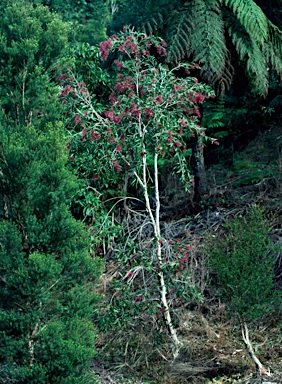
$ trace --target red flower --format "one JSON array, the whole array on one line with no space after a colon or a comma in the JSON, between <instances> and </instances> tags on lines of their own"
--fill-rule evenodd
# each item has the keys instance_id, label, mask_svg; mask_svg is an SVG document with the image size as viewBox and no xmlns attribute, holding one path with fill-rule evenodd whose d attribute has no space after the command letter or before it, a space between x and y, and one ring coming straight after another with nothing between
<instances>
[{"instance_id":1,"label":"red flower","mask_svg":"<svg viewBox=\"0 0 282 384\"><path fill-rule=\"evenodd\" d=\"M122 150L122 146L121 145L117 145L116 150L116 152L121 152Z\"/></svg>"},{"instance_id":2,"label":"red flower","mask_svg":"<svg viewBox=\"0 0 282 384\"><path fill-rule=\"evenodd\" d=\"M183 145L178 141L176 141L175 144L177 147L181 147Z\"/></svg>"},{"instance_id":3,"label":"red flower","mask_svg":"<svg viewBox=\"0 0 282 384\"><path fill-rule=\"evenodd\" d=\"M142 53L143 56L150 56L150 52L147 50L143 50Z\"/></svg>"},{"instance_id":4,"label":"red flower","mask_svg":"<svg viewBox=\"0 0 282 384\"><path fill-rule=\"evenodd\" d=\"M132 91L128 94L128 98L133 98L134 96L134 92Z\"/></svg>"},{"instance_id":5,"label":"red flower","mask_svg":"<svg viewBox=\"0 0 282 384\"><path fill-rule=\"evenodd\" d=\"M143 110L144 118L145 120L149 120L152 117L154 117L154 113L152 109L148 108L144 108Z\"/></svg>"},{"instance_id":6,"label":"red flower","mask_svg":"<svg viewBox=\"0 0 282 384\"><path fill-rule=\"evenodd\" d=\"M90 140L93 141L98 141L100 140L100 136L99 133L97 133L92 130L90 132Z\"/></svg>"},{"instance_id":7,"label":"red flower","mask_svg":"<svg viewBox=\"0 0 282 384\"><path fill-rule=\"evenodd\" d=\"M115 143L115 139L111 136L109 139L110 143L113 144Z\"/></svg>"},{"instance_id":8,"label":"red flower","mask_svg":"<svg viewBox=\"0 0 282 384\"><path fill-rule=\"evenodd\" d=\"M77 124L80 122L80 118L78 114L75 114L74 123Z\"/></svg>"},{"instance_id":9,"label":"red flower","mask_svg":"<svg viewBox=\"0 0 282 384\"><path fill-rule=\"evenodd\" d=\"M118 68L122 68L123 66L123 62L117 61L119 60L114 60L114 62L117 67Z\"/></svg>"},{"instance_id":10,"label":"red flower","mask_svg":"<svg viewBox=\"0 0 282 384\"><path fill-rule=\"evenodd\" d=\"M85 138L85 137L87 133L87 129L84 128L81 133L81 137L84 138Z\"/></svg>"},{"instance_id":11,"label":"red flower","mask_svg":"<svg viewBox=\"0 0 282 384\"><path fill-rule=\"evenodd\" d=\"M159 103L163 102L163 99L161 95L160 95L156 97L155 100L155 101Z\"/></svg>"},{"instance_id":12,"label":"red flower","mask_svg":"<svg viewBox=\"0 0 282 384\"><path fill-rule=\"evenodd\" d=\"M114 116L113 121L117 126L120 122L121 120L121 117L117 116Z\"/></svg>"},{"instance_id":13,"label":"red flower","mask_svg":"<svg viewBox=\"0 0 282 384\"><path fill-rule=\"evenodd\" d=\"M194 97L195 101L195 102L200 104L203 103L204 99L205 101L205 96L200 93L195 93Z\"/></svg>"},{"instance_id":14,"label":"red flower","mask_svg":"<svg viewBox=\"0 0 282 384\"><path fill-rule=\"evenodd\" d=\"M136 303L137 303L141 301L142 301L143 297L143 295L140 295L136 297L135 302Z\"/></svg>"},{"instance_id":15,"label":"red flower","mask_svg":"<svg viewBox=\"0 0 282 384\"><path fill-rule=\"evenodd\" d=\"M219 145L219 142L217 140L213 139L212 142L212 144Z\"/></svg>"},{"instance_id":16,"label":"red flower","mask_svg":"<svg viewBox=\"0 0 282 384\"><path fill-rule=\"evenodd\" d=\"M187 125L186 121L183 119L180 121L180 125L183 127L186 127Z\"/></svg>"}]
</instances>

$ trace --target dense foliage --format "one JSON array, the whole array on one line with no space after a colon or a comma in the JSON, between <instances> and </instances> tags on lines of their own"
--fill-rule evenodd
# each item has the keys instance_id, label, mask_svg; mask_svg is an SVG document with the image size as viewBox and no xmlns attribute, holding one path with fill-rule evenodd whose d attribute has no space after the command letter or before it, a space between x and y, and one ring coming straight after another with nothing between
<instances>
[{"instance_id":1,"label":"dense foliage","mask_svg":"<svg viewBox=\"0 0 282 384\"><path fill-rule=\"evenodd\" d=\"M205 256L182 219L209 206L208 216L219 215L205 174L204 147L214 148L213 144L234 143L246 127L272 122L280 114L281 100L281 0L271 2L227 0L159 1L87 0L2 0L0 6L0 337L0 382L51 384L94 383L96 379L89 368L96 354L97 333L103 361L148 368L150 359L164 358L166 362L183 350L182 345L196 340L185 333L182 319L195 308L202 310L211 292L206 277L211 272L221 297L240 319L245 343L250 347L247 323L275 309L274 262L269 234L271 228L261 209L252 208L246 217L236 216L225 224L219 236L210 236ZM236 160L222 145L219 158L223 153L238 174L246 162ZM266 174L257 169L254 177L247 174L242 183L256 183ZM98 295L97 286L104 264L101 259L106 260L106 269ZM207 225L203 224L199 232L201 241ZM226 201L226 185L219 202ZM208 267L202 260L206 255L209 261ZM218 302L216 293L210 302ZM278 137L276 150L280 153Z\"/></svg>"},{"instance_id":2,"label":"dense foliage","mask_svg":"<svg viewBox=\"0 0 282 384\"><path fill-rule=\"evenodd\" d=\"M98 297L94 288L101 271L101 261L88 256L89 240L82 223L75 220L70 213L71 200L77 189L75 177L66 169L67 155L63 124L58 122L61 116L61 109L57 97L57 87L51 83L52 71L67 43L67 25L42 6L35 7L23 1L8 2L2 11L1 36L0 92L1 96L0 137L0 252L1 263L0 274L1 283L0 338L0 376L3 381L22 383L88 383L92 381L89 371L91 360L95 354L94 341L95 331L92 320Z\"/></svg>"}]
</instances>

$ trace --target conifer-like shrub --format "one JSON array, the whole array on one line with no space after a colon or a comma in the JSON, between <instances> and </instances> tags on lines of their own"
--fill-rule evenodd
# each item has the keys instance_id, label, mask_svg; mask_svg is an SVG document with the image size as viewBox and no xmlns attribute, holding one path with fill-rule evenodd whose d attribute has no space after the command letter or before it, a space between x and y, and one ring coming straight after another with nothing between
<instances>
[{"instance_id":1,"label":"conifer-like shrub","mask_svg":"<svg viewBox=\"0 0 282 384\"><path fill-rule=\"evenodd\" d=\"M95 354L95 331L92 320L98 296L95 292L95 284L101 272L101 262L88 254L88 239L83 225L73 218L69 210L70 199L77 189L75 179L65 167L67 157L61 128L49 125L47 132L38 133L32 126L20 127L15 124L5 122L2 117L0 131L0 272L0 382L37 384L58 383L72 384L93 382L89 370L91 360Z\"/></svg>"},{"instance_id":2,"label":"conifer-like shrub","mask_svg":"<svg viewBox=\"0 0 282 384\"><path fill-rule=\"evenodd\" d=\"M253 320L262 316L272 309L275 302L274 287L273 283L274 277L274 267L275 259L270 251L273 247L269 235L271 228L270 223L265 219L263 210L255 206L253 206L245 217L238 215L232 220L223 225L224 233L215 237L210 236L206 242L205 247L205 251L208 258L208 262L212 270L215 274L215 281L221 296L226 303L231 313L239 317L240 321L248 321Z\"/></svg>"}]
</instances>

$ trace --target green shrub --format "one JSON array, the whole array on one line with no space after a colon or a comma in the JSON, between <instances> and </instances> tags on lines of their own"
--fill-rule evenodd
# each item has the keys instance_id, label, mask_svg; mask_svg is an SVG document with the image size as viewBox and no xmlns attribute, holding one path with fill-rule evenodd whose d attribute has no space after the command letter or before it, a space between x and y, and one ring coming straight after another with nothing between
<instances>
[{"instance_id":1,"label":"green shrub","mask_svg":"<svg viewBox=\"0 0 282 384\"><path fill-rule=\"evenodd\" d=\"M230 311L244 321L253 320L263 315L273 307L275 297L273 293L274 266L275 260L270 251L273 247L270 239L269 239L270 225L263 215L263 210L255 206L251 208L246 217L238 216L223 225L224 230L223 234L216 237L210 236L206 242L205 249L210 266L216 275L216 282L221 296L225 301Z\"/></svg>"}]
</instances>

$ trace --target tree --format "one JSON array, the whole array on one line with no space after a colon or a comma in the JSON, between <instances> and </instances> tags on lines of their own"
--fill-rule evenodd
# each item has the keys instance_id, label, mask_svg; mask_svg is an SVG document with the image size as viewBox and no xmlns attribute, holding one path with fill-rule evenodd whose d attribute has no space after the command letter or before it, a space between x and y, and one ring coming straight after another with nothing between
<instances>
[{"instance_id":1,"label":"tree","mask_svg":"<svg viewBox=\"0 0 282 384\"><path fill-rule=\"evenodd\" d=\"M98 297L94 289L102 267L100 261L89 256L89 239L83 225L75 220L70 213L70 202L77 189L75 177L66 169L67 155L66 146L61 118L61 109L57 99L58 89L50 82L51 70L56 64L67 41L66 26L56 15L51 15L46 7L34 7L27 1L8 2L1 8L0 45L1 56L0 69L1 78L0 83L1 104L0 125L0 256L1 260L0 275L0 377L3 382L32 383L90 383L93 378L89 372L90 362L95 353L94 342L95 331L92 320Z\"/></svg>"},{"instance_id":2,"label":"tree","mask_svg":"<svg viewBox=\"0 0 282 384\"><path fill-rule=\"evenodd\" d=\"M141 267L153 287L151 295L156 295L156 290L160 292L159 305L170 335L177 350L181 344L178 338L173 322L168 297L168 279L171 285L182 273L183 265L187 260L187 249L178 245L179 251L172 255L171 244L161 230L159 180L159 168L163 158L173 159L175 172L188 189L191 185L191 178L186 157L189 152L187 146L191 137L197 134L206 139L204 130L198 125L199 105L208 97L213 95L210 88L198 82L196 78L189 76L190 65L180 64L170 71L166 65L158 63L152 53L155 52L164 57L166 53L166 44L162 39L129 30L114 36L100 45L102 60L106 60L110 54L117 54L116 59L113 64L113 69L116 74L114 88L110 94L108 107L102 114L98 112L84 83L79 81L71 74L62 75L62 90L59 97L75 112L73 134L70 144L70 156L73 156L78 168L83 171L86 181L99 191L120 175L128 175L142 191L142 200L148 214L148 224L152 233L152 244L148 252L142 250L142 245L135 244L134 267L131 271L127 270L123 280L136 277ZM183 286L182 297L192 295L193 289L186 275L178 284ZM149 303L146 300L146 286L143 293L128 301ZM120 252L119 259L126 258L130 252L126 248ZM176 78L175 73L182 68L185 74L182 78ZM85 157L89 158L89 167L86 166ZM135 263L141 257L141 266ZM112 300L109 307L113 307Z\"/></svg>"},{"instance_id":3,"label":"tree","mask_svg":"<svg viewBox=\"0 0 282 384\"><path fill-rule=\"evenodd\" d=\"M101 0L81 0L83 1L75 0L41 0L42 4L48 6L52 12L58 13L64 20L72 23L71 41L75 43L78 42L82 42L89 43L91 46L99 43L106 38L106 26L110 18L110 14L109 9L105 1Z\"/></svg>"}]
</instances>

